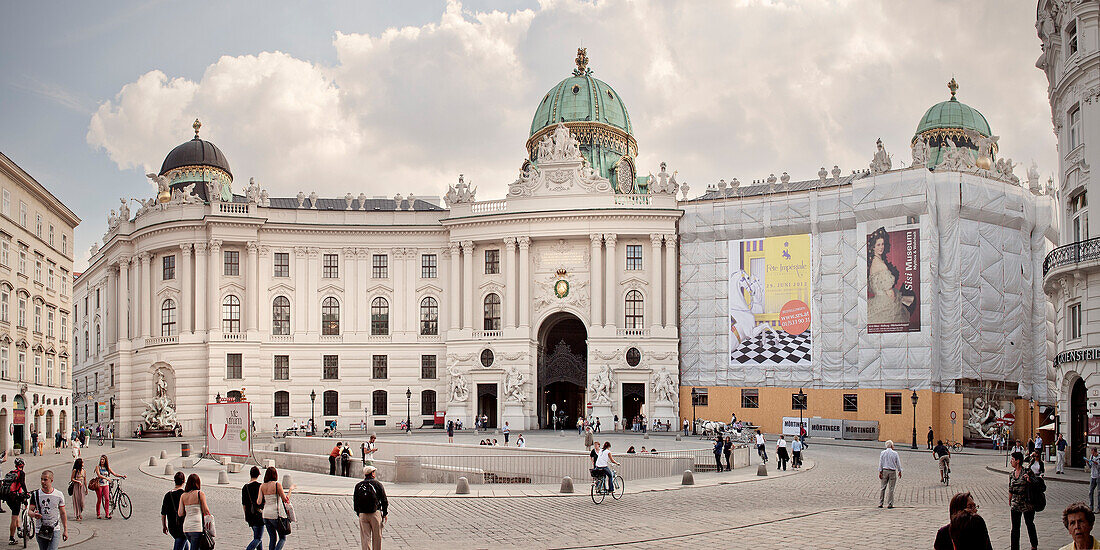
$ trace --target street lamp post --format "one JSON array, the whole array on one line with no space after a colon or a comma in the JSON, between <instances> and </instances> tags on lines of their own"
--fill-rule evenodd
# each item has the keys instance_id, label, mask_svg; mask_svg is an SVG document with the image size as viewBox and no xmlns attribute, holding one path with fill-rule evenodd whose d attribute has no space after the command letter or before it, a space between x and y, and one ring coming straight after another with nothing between
<instances>
[{"instance_id":1,"label":"street lamp post","mask_svg":"<svg viewBox=\"0 0 1100 550\"><path fill-rule=\"evenodd\" d=\"M368 408L364 406L364 419L363 423L364 433L367 433L368 429L367 427L368 421Z\"/></svg>"},{"instance_id":2,"label":"street lamp post","mask_svg":"<svg viewBox=\"0 0 1100 550\"><path fill-rule=\"evenodd\" d=\"M912 440L912 444L911 448L914 450L918 449L917 444L916 417L916 408L918 400L918 396L914 389L911 396L911 400L913 407L913 417Z\"/></svg>"},{"instance_id":3,"label":"street lamp post","mask_svg":"<svg viewBox=\"0 0 1100 550\"><path fill-rule=\"evenodd\" d=\"M310 428L311 436L315 429L315 423L314 419L316 394L315 390L311 390L310 394L311 402L311 407Z\"/></svg>"},{"instance_id":4,"label":"street lamp post","mask_svg":"<svg viewBox=\"0 0 1100 550\"><path fill-rule=\"evenodd\" d=\"M799 430L795 438L801 441L801 437L803 425L803 412L805 408L806 402L806 396L804 393L802 388L800 388L798 393L799 399L799 411L800 415Z\"/></svg>"},{"instance_id":5,"label":"street lamp post","mask_svg":"<svg viewBox=\"0 0 1100 550\"><path fill-rule=\"evenodd\" d=\"M696 426L697 422L696 407L698 399L697 392L697 388L693 387L691 393L691 397L693 413L692 430L692 435L697 435L697 428Z\"/></svg>"},{"instance_id":6,"label":"street lamp post","mask_svg":"<svg viewBox=\"0 0 1100 550\"><path fill-rule=\"evenodd\" d=\"M411 388L407 388L406 396L407 398L407 412L406 433L410 433L411 431Z\"/></svg>"}]
</instances>

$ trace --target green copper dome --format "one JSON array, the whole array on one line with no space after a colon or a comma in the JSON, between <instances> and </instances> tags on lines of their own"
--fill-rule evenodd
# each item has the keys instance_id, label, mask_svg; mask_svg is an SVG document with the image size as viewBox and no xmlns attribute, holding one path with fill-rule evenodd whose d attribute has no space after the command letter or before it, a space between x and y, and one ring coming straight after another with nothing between
<instances>
[{"instance_id":1,"label":"green copper dome","mask_svg":"<svg viewBox=\"0 0 1100 550\"><path fill-rule=\"evenodd\" d=\"M587 56L577 60L578 67L573 71L573 75L564 79L546 93L540 103L533 118L530 130L532 136L546 127L554 126L560 122L600 122L620 129L628 134L632 134L632 128L627 110L619 95L606 83L592 76L592 70L587 67Z\"/></svg>"},{"instance_id":2,"label":"green copper dome","mask_svg":"<svg viewBox=\"0 0 1100 550\"><path fill-rule=\"evenodd\" d=\"M947 84L951 94L950 99L936 104L929 108L921 119L910 144L915 144L922 139L929 144L928 158L926 165L929 169L933 169L943 161L948 149L947 139L960 148L969 149L973 157L978 160L978 146L971 138L974 132L988 138L993 136L992 131L985 117L977 110L957 100L956 94L959 87L954 78ZM995 159L997 148L994 142L987 158L990 163Z\"/></svg>"}]
</instances>

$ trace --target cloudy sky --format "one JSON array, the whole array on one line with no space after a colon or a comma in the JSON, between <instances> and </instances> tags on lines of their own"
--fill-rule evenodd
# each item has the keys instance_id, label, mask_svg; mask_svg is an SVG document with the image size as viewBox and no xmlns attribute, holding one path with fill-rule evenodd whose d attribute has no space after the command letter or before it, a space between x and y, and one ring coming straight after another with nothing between
<instances>
[{"instance_id":1,"label":"cloudy sky","mask_svg":"<svg viewBox=\"0 0 1100 550\"><path fill-rule=\"evenodd\" d=\"M203 137L216 143L229 158L239 190L252 176L276 197L317 190L322 196L391 195L395 190L438 196L463 172L484 200L502 196L521 163L533 111L547 90L572 72L577 46L586 46L594 74L612 85L627 104L640 150L639 173L655 172L662 160L697 192L719 179L749 181L788 171L794 179L814 179L820 166L865 169L881 136L897 167L909 163L908 143L925 108L950 97L945 82L956 76L960 100L984 112L1000 142L1002 155L1016 159L1021 177L1034 159L1046 177L1057 165L1044 76L1033 64L1040 52L1031 0L883 2L879 0L678 2L610 0L476 1L354 1L340 2L4 2L0 10L0 149L56 194L85 220L77 232L77 269L86 265L88 247L105 232L105 218L120 196L149 196L153 190L143 173L157 170L170 148L192 137L191 122L200 117Z\"/></svg>"}]
</instances>

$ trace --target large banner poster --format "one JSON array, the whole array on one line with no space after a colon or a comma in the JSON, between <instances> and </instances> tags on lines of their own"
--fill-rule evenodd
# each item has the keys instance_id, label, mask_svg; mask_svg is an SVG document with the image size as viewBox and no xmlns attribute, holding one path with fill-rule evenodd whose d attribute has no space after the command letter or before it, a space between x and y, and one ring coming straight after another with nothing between
<instances>
[{"instance_id":1,"label":"large banner poster","mask_svg":"<svg viewBox=\"0 0 1100 550\"><path fill-rule=\"evenodd\" d=\"M868 235L867 244L868 263L867 314L867 333L920 332L920 276L919 229L909 229L897 231L887 231L881 226Z\"/></svg>"},{"instance_id":2,"label":"large banner poster","mask_svg":"<svg viewBox=\"0 0 1100 550\"><path fill-rule=\"evenodd\" d=\"M780 366L809 366L811 362L811 335L809 330L811 315L811 239L808 234L735 241L729 242L729 346L731 367L741 367L755 365Z\"/></svg>"},{"instance_id":3,"label":"large banner poster","mask_svg":"<svg viewBox=\"0 0 1100 550\"><path fill-rule=\"evenodd\" d=\"M206 408L206 445L208 454L246 457L251 455L251 404L247 402L232 402L230 403L207 403Z\"/></svg>"}]
</instances>

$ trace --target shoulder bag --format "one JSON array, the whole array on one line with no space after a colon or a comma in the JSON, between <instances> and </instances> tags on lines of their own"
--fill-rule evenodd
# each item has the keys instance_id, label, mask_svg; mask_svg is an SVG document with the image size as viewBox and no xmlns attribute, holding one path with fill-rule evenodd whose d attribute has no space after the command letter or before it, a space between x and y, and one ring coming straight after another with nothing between
<instances>
[{"instance_id":1,"label":"shoulder bag","mask_svg":"<svg viewBox=\"0 0 1100 550\"><path fill-rule=\"evenodd\" d=\"M54 537L54 532L56 525L49 525L41 524L38 528L36 535L36 538L45 542L52 542ZM41 491L35 490L33 499L35 506L39 513L41 513L40 495Z\"/></svg>"},{"instance_id":2,"label":"shoulder bag","mask_svg":"<svg viewBox=\"0 0 1100 550\"><path fill-rule=\"evenodd\" d=\"M280 534L286 536L292 533L290 517L279 514L279 511L277 507L276 529ZM285 511L285 502L281 499L277 499L284 509Z\"/></svg>"}]
</instances>

